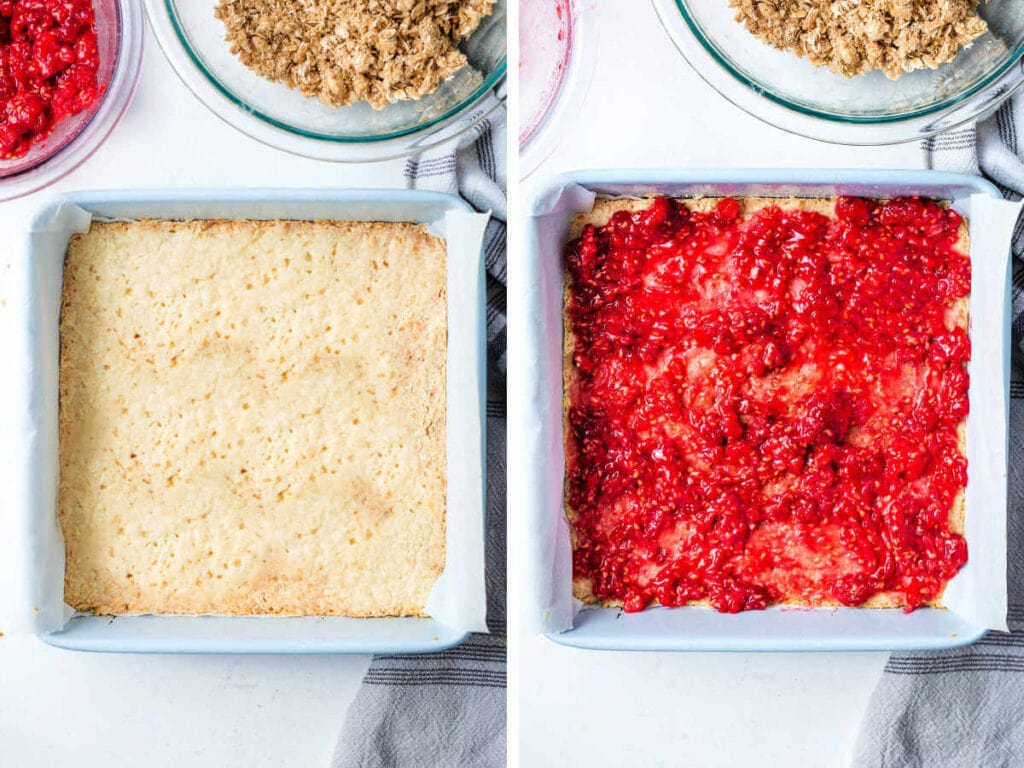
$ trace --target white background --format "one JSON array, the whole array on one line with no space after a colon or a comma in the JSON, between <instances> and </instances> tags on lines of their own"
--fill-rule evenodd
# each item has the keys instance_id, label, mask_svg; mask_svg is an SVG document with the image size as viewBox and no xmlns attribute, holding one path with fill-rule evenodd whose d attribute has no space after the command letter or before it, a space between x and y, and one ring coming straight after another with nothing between
<instances>
[{"instance_id":1,"label":"white background","mask_svg":"<svg viewBox=\"0 0 1024 768\"><path fill-rule=\"evenodd\" d=\"M346 710L368 661L366 657L198 657L83 654L51 649L34 638L0 636L0 766L305 766L326 764ZM565 649L541 638L521 642L521 753L523 766L691 765L843 765L846 761L865 705L884 661L884 655L734 655L602 654ZM598 13L599 61L588 98L553 157L536 175L577 167L686 165L919 167L918 147L864 150L835 147L792 137L758 123L719 98L685 66L644 0L604 0ZM403 186L402 161L372 166L339 166L296 158L256 144L213 117L178 81L149 36L141 84L129 112L105 146L84 166L53 189L186 186ZM32 198L0 206L0 217L16 216L38 202Z\"/></svg>"},{"instance_id":2,"label":"white background","mask_svg":"<svg viewBox=\"0 0 1024 768\"><path fill-rule=\"evenodd\" d=\"M348 706L369 663L369 657L226 657L117 655L77 653L50 648L33 637L16 637L0 636L0 766L52 768L106 766L206 768L327 765ZM367 166L345 166L302 159L259 145L220 121L192 96L170 69L153 37L148 32L142 77L131 108L105 145L80 169L53 187L51 191L94 188L255 186L404 187L403 160ZM19 217L39 203L39 195L0 205L2 244L20 224ZM0 526L6 514L0 488ZM0 618L5 588L0 582ZM5 543L0 527L0 558Z\"/></svg>"},{"instance_id":3,"label":"white background","mask_svg":"<svg viewBox=\"0 0 1024 768\"><path fill-rule=\"evenodd\" d=\"M859 723L887 656L883 654L673 654L603 653L563 648L543 638L529 638L520 643L520 717L522 766L545 766L840 766L848 764ZM716 95L681 59L648 3L641 0L603 0L599 5L597 63L589 93L579 115L574 117L553 155L531 178L574 168L680 166L809 167L923 167L917 145L878 149L836 147L792 136L758 122Z\"/></svg>"}]
</instances>

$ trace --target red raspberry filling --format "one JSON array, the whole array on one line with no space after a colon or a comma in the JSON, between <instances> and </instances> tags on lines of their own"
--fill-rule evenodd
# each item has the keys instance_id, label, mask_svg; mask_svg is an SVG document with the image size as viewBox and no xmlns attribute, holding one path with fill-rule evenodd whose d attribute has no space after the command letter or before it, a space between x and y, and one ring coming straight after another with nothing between
<instances>
[{"instance_id":1,"label":"red raspberry filling","mask_svg":"<svg viewBox=\"0 0 1024 768\"><path fill-rule=\"evenodd\" d=\"M98 82L99 59L92 0L0 0L0 160L24 156L34 144L49 135L56 123L87 109L95 103L102 90Z\"/></svg>"},{"instance_id":2,"label":"red raspberry filling","mask_svg":"<svg viewBox=\"0 0 1024 768\"><path fill-rule=\"evenodd\" d=\"M692 211L681 201L659 198L643 211L615 213L604 227L587 226L565 252L571 283L566 309L574 346L567 438L567 503L575 534L574 573L600 600L621 603L627 611L705 601L724 613L759 608L776 603L860 606L874 597L910 610L935 599L968 559L965 541L953 528L951 514L967 483L967 463L961 449L961 429L968 410L966 302L970 289L970 260L958 246L961 219L955 211L920 199L837 199L834 216L768 205L742 217L739 201L724 198L709 212Z\"/></svg>"}]
</instances>

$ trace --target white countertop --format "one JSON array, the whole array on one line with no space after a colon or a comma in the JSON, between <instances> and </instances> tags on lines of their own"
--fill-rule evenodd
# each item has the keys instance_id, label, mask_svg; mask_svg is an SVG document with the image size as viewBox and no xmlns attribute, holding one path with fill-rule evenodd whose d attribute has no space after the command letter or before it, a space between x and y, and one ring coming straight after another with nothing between
<instances>
[{"instance_id":1,"label":"white countertop","mask_svg":"<svg viewBox=\"0 0 1024 768\"><path fill-rule=\"evenodd\" d=\"M84 654L51 649L32 637L0 637L0 762L12 765L292 766L325 765L368 657L197 657ZM886 656L881 654L779 655L598 654L566 649L540 638L522 641L522 765L841 765L848 754L865 704ZM537 174L576 167L690 165L918 167L920 162L917 146L867 150L834 147L793 137L761 125L715 95L679 58L646 1L604 0L600 10L601 57L585 107L554 156ZM296 158L259 145L214 118L178 81L149 36L141 84L129 112L101 151L54 190L146 186L403 186L401 161L369 166L340 166ZM37 201L34 197L0 206L0 218L22 213Z\"/></svg>"},{"instance_id":2,"label":"white countertop","mask_svg":"<svg viewBox=\"0 0 1024 768\"><path fill-rule=\"evenodd\" d=\"M523 766L765 766L846 766L865 707L886 659L887 654L728 654L600 653L563 648L541 637L520 642L520 700L521 758ZM918 145L873 149L838 147L796 137L764 125L721 98L686 65L662 29L649 3L638 0L603 0L598 19L599 57L587 100L553 155L531 178L574 168L667 166L826 167L923 167Z\"/></svg>"},{"instance_id":3,"label":"white countertop","mask_svg":"<svg viewBox=\"0 0 1024 768\"><path fill-rule=\"evenodd\" d=\"M3 766L153 766L215 768L230 766L326 766L348 707L369 662L369 656L343 657L144 656L79 653L52 649L33 637L12 637L9 632L0 639L0 762ZM50 191L92 188L262 186L403 187L403 161L349 167L297 158L254 142L217 119L184 87L167 64L152 35L147 35L143 74L131 108L108 141L89 161ZM39 202L40 194L0 205L3 227L18 226L20 217ZM0 566L0 601L5 591ZM0 505L0 521L8 513Z\"/></svg>"}]
</instances>

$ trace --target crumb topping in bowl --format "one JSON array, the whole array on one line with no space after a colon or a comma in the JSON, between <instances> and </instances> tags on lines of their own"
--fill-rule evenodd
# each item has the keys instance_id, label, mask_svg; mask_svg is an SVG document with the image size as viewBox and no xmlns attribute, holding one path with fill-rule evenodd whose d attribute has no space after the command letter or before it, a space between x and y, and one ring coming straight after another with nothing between
<instances>
[{"instance_id":1,"label":"crumb topping in bowl","mask_svg":"<svg viewBox=\"0 0 1024 768\"><path fill-rule=\"evenodd\" d=\"M907 72L925 68L934 69L954 58L960 49L986 32L987 25L975 12L979 0L729 0L738 20L755 36L775 48L790 51L818 66L824 66L849 78L874 70L881 70L892 80Z\"/></svg>"},{"instance_id":2,"label":"crumb topping in bowl","mask_svg":"<svg viewBox=\"0 0 1024 768\"><path fill-rule=\"evenodd\" d=\"M220 0L214 14L223 22L232 51L247 67L269 80L281 82L336 108L365 100L378 110L397 100L415 100L434 92L443 81L467 64L467 57L457 48L493 10L494 0Z\"/></svg>"}]
</instances>

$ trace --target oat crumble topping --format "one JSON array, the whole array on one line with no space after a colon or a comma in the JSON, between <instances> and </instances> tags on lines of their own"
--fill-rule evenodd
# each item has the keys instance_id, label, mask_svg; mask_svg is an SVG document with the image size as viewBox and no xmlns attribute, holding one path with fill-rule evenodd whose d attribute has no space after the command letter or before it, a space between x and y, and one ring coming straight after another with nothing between
<instances>
[{"instance_id":1,"label":"oat crumble topping","mask_svg":"<svg viewBox=\"0 0 1024 768\"><path fill-rule=\"evenodd\" d=\"M338 107L365 100L378 110L395 101L418 99L435 91L443 81L468 63L457 44L475 31L482 19L492 13L494 0L220 0L214 14L224 23L231 50L245 65L266 79L282 82L306 95Z\"/></svg>"},{"instance_id":2,"label":"oat crumble topping","mask_svg":"<svg viewBox=\"0 0 1024 768\"><path fill-rule=\"evenodd\" d=\"M988 25L974 12L980 0L729 0L730 6L736 10L736 17L752 34L776 48L793 52L817 66L826 66L838 73L850 77L880 68L891 80L916 69L935 68L953 59L960 49L984 33Z\"/></svg>"}]
</instances>

